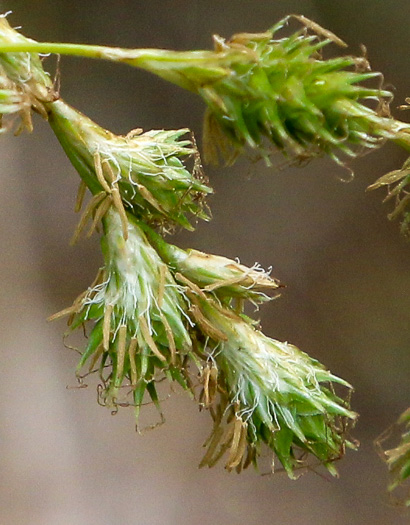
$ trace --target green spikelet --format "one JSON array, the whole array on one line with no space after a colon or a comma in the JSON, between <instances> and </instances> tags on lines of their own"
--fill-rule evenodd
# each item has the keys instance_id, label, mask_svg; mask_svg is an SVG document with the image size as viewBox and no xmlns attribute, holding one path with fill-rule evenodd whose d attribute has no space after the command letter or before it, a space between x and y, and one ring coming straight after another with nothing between
<instances>
[{"instance_id":1,"label":"green spikelet","mask_svg":"<svg viewBox=\"0 0 410 525\"><path fill-rule=\"evenodd\" d=\"M358 416L351 411L347 402L334 393L333 385L338 384L351 388L346 382L330 373L319 363L293 346L269 338L256 329L248 319L220 306L211 299L195 298L196 308L191 311L196 322L207 335L206 340L198 334L198 340L208 364L204 369L203 380L204 387L203 404L210 409L214 419L214 427L201 466L212 466L229 450L225 465L228 470L245 468L251 462L256 466L263 444L267 445L279 460L291 478L297 477L297 470L309 464L309 455L313 456L333 474L337 474L333 462L343 456L346 447L356 448L356 444L348 439L347 430ZM215 384L211 391L209 377Z\"/></svg>"},{"instance_id":2,"label":"green spikelet","mask_svg":"<svg viewBox=\"0 0 410 525\"><path fill-rule=\"evenodd\" d=\"M242 300L247 299L256 304L271 300L272 296L266 294L271 293L276 298L281 285L278 280L273 278L256 263L251 269L229 258L204 253L194 249L183 250L176 246L165 242L160 235L156 234L152 229L141 224L148 238L161 257L176 274L176 279L182 283L191 282L208 293L212 292L220 301L229 306L233 299Z\"/></svg>"},{"instance_id":3,"label":"green spikelet","mask_svg":"<svg viewBox=\"0 0 410 525\"><path fill-rule=\"evenodd\" d=\"M195 146L190 140L180 140L181 136L187 133L187 129L167 131L161 130L154 130L143 133L138 129L125 136L117 136L97 125L87 117L61 100L48 105L50 124L70 160L84 181L94 194L104 192L114 198L118 195L117 202L122 201L124 207L136 217L150 224L172 225L178 224L188 229L193 229L187 217L192 214L199 218L208 219L202 205L205 195L212 191L205 183L200 171L194 167L192 174L183 163L184 158L198 155Z\"/></svg>"},{"instance_id":4,"label":"green spikelet","mask_svg":"<svg viewBox=\"0 0 410 525\"><path fill-rule=\"evenodd\" d=\"M168 269L148 242L144 234L132 217L128 215L128 238L124 239L121 218L115 209L109 209L104 219L104 232L102 243L105 265L99 272L96 279L90 288L76 299L71 307L57 314L53 318L69 315L70 330L75 329L90 321L93 325L87 346L78 365L78 374L87 363L89 372L99 368L102 385L100 393L101 402L111 407L116 406L132 392L138 413L146 390L157 405L155 384L157 380L165 374L188 388L182 364L184 358L191 348L191 340L186 327L188 320L184 312L186 308L180 291Z\"/></svg>"},{"instance_id":5,"label":"green spikelet","mask_svg":"<svg viewBox=\"0 0 410 525\"><path fill-rule=\"evenodd\" d=\"M330 39L322 40L318 34L308 34L304 29L286 38L277 38L276 33L284 24L284 20L265 33L252 35L244 34L234 35L230 41L216 40L216 51L232 57L232 62L226 69L226 75L211 83L198 87L198 92L208 105L204 123L205 160L216 161L218 151L229 165L245 146L257 151L268 161L272 148L278 149L291 158L305 160L311 157L327 154L339 163L339 154L354 158L362 149L376 148L384 139L394 137L393 122L381 113L381 109L373 110L363 105L363 101L373 100L382 108L386 108L383 98L390 99L392 94L387 91L363 86L363 82L379 76L368 67L362 72L363 59L347 56L325 60L322 55L323 48L330 43Z\"/></svg>"}]
</instances>

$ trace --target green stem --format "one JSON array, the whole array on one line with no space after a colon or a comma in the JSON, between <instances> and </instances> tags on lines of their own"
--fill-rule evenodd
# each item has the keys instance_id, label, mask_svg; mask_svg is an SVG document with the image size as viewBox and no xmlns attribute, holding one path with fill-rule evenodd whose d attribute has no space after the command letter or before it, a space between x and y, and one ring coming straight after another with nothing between
<instances>
[{"instance_id":1,"label":"green stem","mask_svg":"<svg viewBox=\"0 0 410 525\"><path fill-rule=\"evenodd\" d=\"M25 41L27 42L22 42L0 43L0 52L4 53L13 52L51 53L81 56L93 58L101 58L100 54L106 50L110 49L103 46L95 46L78 44L64 43L57 43L37 42Z\"/></svg>"},{"instance_id":2,"label":"green stem","mask_svg":"<svg viewBox=\"0 0 410 525\"><path fill-rule=\"evenodd\" d=\"M183 74L183 70L191 67L199 70L197 74L206 74L206 80L220 78L226 75L226 70L222 67L215 66L215 53L211 51L174 51L159 49L127 49L116 47L109 47L97 45L27 41L23 42L0 42L0 53L22 52L39 53L49 53L76 56L113 61L123 63L149 71L171 82L191 91L197 91L197 83L193 83ZM205 73L201 66L207 66L208 71ZM224 52L218 57L223 58Z\"/></svg>"},{"instance_id":3,"label":"green stem","mask_svg":"<svg viewBox=\"0 0 410 525\"><path fill-rule=\"evenodd\" d=\"M44 42L26 41L28 42L6 42L0 43L0 53L17 52L51 53L86 57L91 58L119 61L135 61L135 66L140 61L153 59L157 61L190 61L197 64L198 60L202 62L210 60L215 54L211 51L175 51L160 49L130 49L97 45Z\"/></svg>"}]
</instances>

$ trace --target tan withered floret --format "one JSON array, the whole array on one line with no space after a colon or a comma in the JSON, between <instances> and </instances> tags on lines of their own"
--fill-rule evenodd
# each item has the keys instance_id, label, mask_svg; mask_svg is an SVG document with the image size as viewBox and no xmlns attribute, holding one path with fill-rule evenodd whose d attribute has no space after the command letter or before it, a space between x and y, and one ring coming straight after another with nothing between
<instances>
[{"instance_id":1,"label":"tan withered floret","mask_svg":"<svg viewBox=\"0 0 410 525\"><path fill-rule=\"evenodd\" d=\"M208 362L204 367L201 372L200 377L200 381L203 387L199 401L201 406L202 405L206 408L208 408L214 403L217 392L218 380L218 368L212 362Z\"/></svg>"},{"instance_id":2,"label":"tan withered floret","mask_svg":"<svg viewBox=\"0 0 410 525\"><path fill-rule=\"evenodd\" d=\"M410 221L410 158L404 164L401 169L392 171L381 177L374 183L368 187L368 190L373 190L382 187L387 187L387 195L383 202L393 200L395 204L395 209L387 216L391 220L401 219L401 231L407 236L409 235Z\"/></svg>"},{"instance_id":3,"label":"tan withered floret","mask_svg":"<svg viewBox=\"0 0 410 525\"><path fill-rule=\"evenodd\" d=\"M87 233L87 237L91 237L98 226L111 206L115 207L121 220L123 236L126 241L128 237L128 221L124 205L121 199L118 185L111 167L108 163L101 163L100 155L97 151L94 155L94 165L97 178L103 190L97 193L92 197L82 215L71 240L71 244L75 244L88 221L92 219L91 227ZM86 189L86 186L82 180L79 186L75 209L78 213L81 209Z\"/></svg>"}]
</instances>

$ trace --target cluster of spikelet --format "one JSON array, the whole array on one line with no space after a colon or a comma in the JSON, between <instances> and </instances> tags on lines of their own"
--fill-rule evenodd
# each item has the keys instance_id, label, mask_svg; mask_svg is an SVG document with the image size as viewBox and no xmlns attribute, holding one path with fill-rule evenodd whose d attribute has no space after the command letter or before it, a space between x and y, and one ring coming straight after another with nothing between
<instances>
[{"instance_id":1,"label":"cluster of spikelet","mask_svg":"<svg viewBox=\"0 0 410 525\"><path fill-rule=\"evenodd\" d=\"M332 41L344 45L336 36L299 16L303 28L287 38L276 34L289 21L288 17L263 34L237 34L228 41L216 36L214 51L177 52L162 50L131 50L78 45L37 43L12 30L4 17L0 21L0 114L19 116L24 127L32 131L31 112L36 111L46 118L81 179L76 208L80 212L87 188L91 194L74 235L75 241L87 227L87 235L100 231L104 265L98 271L94 282L66 309L52 317L68 316L69 331L91 324L91 331L78 366L78 377L97 371L100 378L99 395L101 403L113 408L126 404L135 406L136 418L147 395L161 413L157 384L165 378L193 394L214 419L201 466L212 466L225 455L225 468L239 470L257 462L265 444L292 478L312 455L332 473L336 473L333 462L342 456L346 447L356 447L347 434L357 416L349 407L348 396L340 397L333 388L338 385L350 392L351 386L291 344L270 339L260 331L257 322L243 313L246 299L256 305L278 296L281 284L257 265L250 268L229 259L192 250L183 250L166 242L161 235L179 225L192 230L192 219L208 219L204 197L212 192L202 172L194 140L186 138L188 130L142 132L140 128L120 137L100 127L59 98L41 64L38 52L55 52L93 56L141 67L200 95L207 104L204 128L204 158L214 162L220 155L229 164L246 148L251 148L268 162L274 148L297 161L324 154L341 163L339 154L353 157L390 139L407 146L409 128L389 116L387 109L391 93L378 87L365 87L362 83L380 75L371 72L366 59L347 56L325 60L321 50ZM363 102L375 101L373 109Z\"/></svg>"}]
</instances>

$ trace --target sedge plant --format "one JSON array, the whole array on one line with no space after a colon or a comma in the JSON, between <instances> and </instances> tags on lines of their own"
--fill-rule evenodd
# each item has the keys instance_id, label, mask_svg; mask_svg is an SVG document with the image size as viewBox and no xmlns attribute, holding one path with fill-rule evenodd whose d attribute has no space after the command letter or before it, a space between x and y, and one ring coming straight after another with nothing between
<instances>
[{"instance_id":1,"label":"sedge plant","mask_svg":"<svg viewBox=\"0 0 410 525\"><path fill-rule=\"evenodd\" d=\"M137 422L142 404L148 397L162 415L157 386L164 378L183 387L211 416L213 423L200 466L212 466L223 459L226 470L239 470L257 462L265 447L272 452L272 471L278 460L292 479L312 458L336 475L335 461L357 444L349 434L358 416L350 407L351 386L294 346L265 336L256 320L245 314L244 303L261 304L279 295L282 284L256 264L250 268L229 259L192 249L184 251L163 238L179 226L192 231L196 220L210 220L205 198L213 192L202 168L196 144L188 130L133 130L125 136L115 136L66 103L57 93L39 58L39 53L57 53L109 60L144 69L200 96L205 104L203 154L205 161L233 164L240 153L251 152L271 166L273 153L281 152L289 162L299 163L325 154L339 164L391 140L410 151L410 126L390 116L391 93L380 85L381 75L372 71L366 58L346 55L325 59L324 48L330 44L346 47L338 37L302 16L287 17L262 34L240 33L228 40L214 35L214 50L177 52L168 50L111 48L78 44L36 42L13 30L4 15L0 20L0 112L4 119L2 130L33 131L32 112L38 113L48 122L81 179L75 210L83 212L73 239L99 232L104 263L92 284L53 319L68 316L68 332L90 326L90 332L76 371L79 378L94 372L99 375L99 401L112 409L124 405L133 405ZM408 195L403 193L410 179L408 164L404 169L381 179L376 185L395 185L388 195L398 199L395 215L407 213ZM389 468L398 475L391 488L409 476L408 439L404 433L402 445L387 454ZM288 37L280 32L293 19L300 28ZM87 191L90 196L84 208L83 203Z\"/></svg>"}]
</instances>

